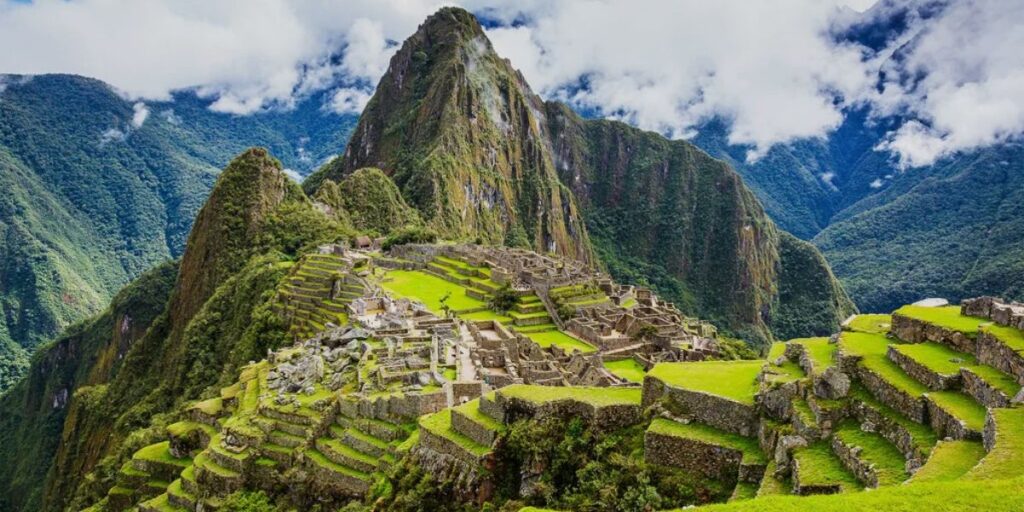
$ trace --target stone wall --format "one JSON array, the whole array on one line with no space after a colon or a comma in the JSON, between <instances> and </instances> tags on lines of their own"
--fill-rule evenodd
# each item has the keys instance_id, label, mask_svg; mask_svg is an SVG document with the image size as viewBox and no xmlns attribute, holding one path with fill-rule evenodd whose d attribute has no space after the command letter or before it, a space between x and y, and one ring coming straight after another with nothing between
<instances>
[{"instance_id":1,"label":"stone wall","mask_svg":"<svg viewBox=\"0 0 1024 512\"><path fill-rule=\"evenodd\" d=\"M432 433L429 429L420 428L419 441L419 447L428 449L437 454L441 454L449 458L457 460L466 465L475 466L482 463L487 456L481 457L477 456L449 438Z\"/></svg>"},{"instance_id":2,"label":"stone wall","mask_svg":"<svg viewBox=\"0 0 1024 512\"><path fill-rule=\"evenodd\" d=\"M738 480L739 469L743 454L738 450L690 439L648 431L645 435L644 444L644 457L647 464L678 467L689 473L699 474L707 478L726 481Z\"/></svg>"},{"instance_id":3,"label":"stone wall","mask_svg":"<svg viewBox=\"0 0 1024 512\"><path fill-rule=\"evenodd\" d=\"M926 461L927 455L917 445L911 432L898 422L887 416L865 403L855 399L852 409L853 415L861 425L862 430L876 432L897 447L908 462L907 466L910 471L914 471Z\"/></svg>"},{"instance_id":4,"label":"stone wall","mask_svg":"<svg viewBox=\"0 0 1024 512\"><path fill-rule=\"evenodd\" d=\"M939 374L925 366L898 350L893 345L889 345L887 352L887 357L914 379L935 391L942 390L955 389L959 387L961 383L961 377L959 373L948 375Z\"/></svg>"},{"instance_id":5,"label":"stone wall","mask_svg":"<svg viewBox=\"0 0 1024 512\"><path fill-rule=\"evenodd\" d=\"M498 436L497 432L488 428L460 413L457 409L453 409L451 419L452 428L456 431L468 437L479 444L486 446L492 446Z\"/></svg>"},{"instance_id":6,"label":"stone wall","mask_svg":"<svg viewBox=\"0 0 1024 512\"><path fill-rule=\"evenodd\" d=\"M878 475L873 465L862 460L859 456L862 448L855 446L851 446L845 443L837 436L832 436L831 443L832 450L840 460L845 467L850 470L859 481L869 488L878 488Z\"/></svg>"},{"instance_id":7,"label":"stone wall","mask_svg":"<svg viewBox=\"0 0 1024 512\"><path fill-rule=\"evenodd\" d=\"M644 379L643 394L643 408L647 408L659 400L664 400L666 408L674 414L691 418L696 421L725 431L745 436L754 436L757 431L759 418L755 406L738 402L722 397L699 392L672 387L653 377L649 376Z\"/></svg>"},{"instance_id":8,"label":"stone wall","mask_svg":"<svg viewBox=\"0 0 1024 512\"><path fill-rule=\"evenodd\" d=\"M874 397L884 404L900 412L917 423L925 424L927 419L927 411L922 398L914 397L888 383L885 379L866 368L860 367L858 371L858 377L863 384Z\"/></svg>"},{"instance_id":9,"label":"stone wall","mask_svg":"<svg viewBox=\"0 0 1024 512\"><path fill-rule=\"evenodd\" d=\"M895 337L908 342L919 343L927 341L942 343L962 352L977 353L975 340L961 332L952 330L923 321L893 313L890 331Z\"/></svg>"},{"instance_id":10,"label":"stone wall","mask_svg":"<svg viewBox=\"0 0 1024 512\"><path fill-rule=\"evenodd\" d=\"M960 370L963 386L963 391L983 405L987 407L1010 407L1012 397L1008 396L1002 391L992 386L968 368L962 367Z\"/></svg>"},{"instance_id":11,"label":"stone wall","mask_svg":"<svg viewBox=\"0 0 1024 512\"><path fill-rule=\"evenodd\" d=\"M802 496L817 494L835 494L840 492L841 488L839 484L820 485L811 485L801 483L801 471L799 460L794 458L792 462L793 493Z\"/></svg>"},{"instance_id":12,"label":"stone wall","mask_svg":"<svg viewBox=\"0 0 1024 512\"><path fill-rule=\"evenodd\" d=\"M607 431L615 430L639 423L641 419L641 406L624 404L620 405L597 406L576 400L566 399L538 403L513 397L508 397L499 393L496 400L506 421L510 423L522 418L531 418L537 420L542 420L546 418L557 418L562 419L581 418L590 426L598 430Z\"/></svg>"},{"instance_id":13,"label":"stone wall","mask_svg":"<svg viewBox=\"0 0 1024 512\"><path fill-rule=\"evenodd\" d=\"M982 329L978 336L976 353L979 361L1011 375L1020 382L1024 377L1024 355L1010 347L994 335Z\"/></svg>"},{"instance_id":14,"label":"stone wall","mask_svg":"<svg viewBox=\"0 0 1024 512\"><path fill-rule=\"evenodd\" d=\"M925 399L928 410L928 417L930 426L939 438L951 438L955 440L960 440L964 439L975 440L981 439L981 433L970 429L961 421L953 416L942 408L928 396L926 394Z\"/></svg>"}]
</instances>

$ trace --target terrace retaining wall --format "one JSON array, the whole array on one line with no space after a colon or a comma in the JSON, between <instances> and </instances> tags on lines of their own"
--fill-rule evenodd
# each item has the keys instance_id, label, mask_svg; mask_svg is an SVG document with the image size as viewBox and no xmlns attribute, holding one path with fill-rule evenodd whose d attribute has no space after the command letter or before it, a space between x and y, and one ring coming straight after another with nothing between
<instances>
[{"instance_id":1,"label":"terrace retaining wall","mask_svg":"<svg viewBox=\"0 0 1024 512\"><path fill-rule=\"evenodd\" d=\"M644 380L642 405L644 409L664 398L667 402L666 407L674 414L689 417L701 423L729 432L745 436L754 436L757 432L759 418L755 406L742 403L726 398L705 393L672 387L658 379L648 375Z\"/></svg>"},{"instance_id":2,"label":"terrace retaining wall","mask_svg":"<svg viewBox=\"0 0 1024 512\"><path fill-rule=\"evenodd\" d=\"M977 339L977 355L979 362L986 364L1015 377L1019 383L1024 377L1024 355L1016 351L990 332L982 330Z\"/></svg>"},{"instance_id":3,"label":"terrace retaining wall","mask_svg":"<svg viewBox=\"0 0 1024 512\"><path fill-rule=\"evenodd\" d=\"M927 322L898 314L893 313L890 332L898 338L907 342L920 343L927 341L942 343L956 350L976 354L978 349L976 340L961 332L953 330Z\"/></svg>"},{"instance_id":4,"label":"terrace retaining wall","mask_svg":"<svg viewBox=\"0 0 1024 512\"><path fill-rule=\"evenodd\" d=\"M900 412L917 423L925 424L927 419L927 411L923 400L918 397L914 397L903 391L898 389L883 378L867 368L859 367L858 372L859 379L873 396L884 404Z\"/></svg>"}]
</instances>

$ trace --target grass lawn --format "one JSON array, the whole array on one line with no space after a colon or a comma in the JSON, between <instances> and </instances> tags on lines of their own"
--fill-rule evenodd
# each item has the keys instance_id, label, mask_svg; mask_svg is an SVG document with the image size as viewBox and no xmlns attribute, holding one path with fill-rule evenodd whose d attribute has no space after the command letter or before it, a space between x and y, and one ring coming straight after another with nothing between
<instances>
[{"instance_id":1,"label":"grass lawn","mask_svg":"<svg viewBox=\"0 0 1024 512\"><path fill-rule=\"evenodd\" d=\"M597 407L612 405L639 405L641 401L641 388L609 387L572 387L515 384L500 389L497 393L506 397L520 399L539 404L561 400L575 400L593 405Z\"/></svg>"},{"instance_id":2,"label":"grass lawn","mask_svg":"<svg viewBox=\"0 0 1024 512\"><path fill-rule=\"evenodd\" d=\"M478 444L470 438L455 431L451 428L451 417L452 413L451 409L445 409L441 411L421 418L420 417L419 424L421 428L434 434L449 439L476 456L482 456L490 451L490 447Z\"/></svg>"},{"instance_id":3,"label":"grass lawn","mask_svg":"<svg viewBox=\"0 0 1024 512\"><path fill-rule=\"evenodd\" d=\"M441 306L441 300L445 295L449 295L447 303L452 310L460 310L487 307L484 302L465 295L465 288L428 273L419 271L392 270L387 272L380 284L387 291L397 297L403 297L418 300L424 304L432 312L439 315L443 314Z\"/></svg>"},{"instance_id":4,"label":"grass lawn","mask_svg":"<svg viewBox=\"0 0 1024 512\"><path fill-rule=\"evenodd\" d=\"M479 409L479 399L475 399L462 405L452 408L480 425L491 431L499 432L504 430L504 425L483 413Z\"/></svg>"},{"instance_id":5,"label":"grass lawn","mask_svg":"<svg viewBox=\"0 0 1024 512\"><path fill-rule=\"evenodd\" d=\"M856 382L851 386L849 395L851 398L861 402L875 410L884 416L898 423L912 435L913 444L925 454L930 452L937 441L937 437L930 427L913 421L894 409L880 402L861 384Z\"/></svg>"},{"instance_id":6,"label":"grass lawn","mask_svg":"<svg viewBox=\"0 0 1024 512\"><path fill-rule=\"evenodd\" d=\"M492 320L500 322L506 325L511 324L512 320L509 316L498 313L491 310L487 310L485 311L480 311L472 313L463 314L459 314L458 317L464 320L474 321L487 320Z\"/></svg>"},{"instance_id":7,"label":"grass lawn","mask_svg":"<svg viewBox=\"0 0 1024 512\"><path fill-rule=\"evenodd\" d=\"M191 460L187 458L179 459L172 456L169 450L169 441L165 441L154 444L141 448L133 454L132 458L136 459L166 463L179 466L183 468L191 464Z\"/></svg>"},{"instance_id":8,"label":"grass lawn","mask_svg":"<svg viewBox=\"0 0 1024 512\"><path fill-rule=\"evenodd\" d=\"M812 485L839 485L842 492L857 490L861 488L860 484L852 474L844 467L839 459L832 451L828 441L818 441L803 448L798 449L793 452L793 457L799 465L799 482L801 486Z\"/></svg>"},{"instance_id":9,"label":"grass lawn","mask_svg":"<svg viewBox=\"0 0 1024 512\"><path fill-rule=\"evenodd\" d=\"M628 358L615 361L606 361L602 364L612 373L619 377L632 382L642 383L645 373L642 365L632 358Z\"/></svg>"},{"instance_id":10,"label":"grass lawn","mask_svg":"<svg viewBox=\"0 0 1024 512\"><path fill-rule=\"evenodd\" d=\"M905 460L903 454L894 445L877 433L863 431L857 423L852 421L844 421L834 433L846 446L862 448L858 458L869 463L873 464L877 473L879 486L895 485L905 481L910 476L905 469Z\"/></svg>"},{"instance_id":11,"label":"grass lawn","mask_svg":"<svg viewBox=\"0 0 1024 512\"><path fill-rule=\"evenodd\" d=\"M747 404L754 404L754 395L758 388L756 379L764 363L761 359L751 361L713 361L670 363L659 363L649 371L648 376L658 379L670 386L715 395Z\"/></svg>"},{"instance_id":12,"label":"grass lawn","mask_svg":"<svg viewBox=\"0 0 1024 512\"><path fill-rule=\"evenodd\" d=\"M981 328L985 331L993 335L1013 349L1019 352L1024 350L1024 332L1015 328L993 324Z\"/></svg>"},{"instance_id":13,"label":"grass lawn","mask_svg":"<svg viewBox=\"0 0 1024 512\"><path fill-rule=\"evenodd\" d=\"M984 429L984 425L986 412L986 408L977 402L971 397L961 392L951 391L936 391L928 393L928 397L936 403L939 407L948 412L955 417L965 422L968 428L980 432Z\"/></svg>"},{"instance_id":14,"label":"grass lawn","mask_svg":"<svg viewBox=\"0 0 1024 512\"><path fill-rule=\"evenodd\" d=\"M977 464L985 454L984 446L978 441L959 440L961 441L940 441L932 451L927 461L913 476L908 483L921 483L939 481L950 481L957 480Z\"/></svg>"},{"instance_id":15,"label":"grass lawn","mask_svg":"<svg viewBox=\"0 0 1024 512\"><path fill-rule=\"evenodd\" d=\"M931 342L916 344L899 344L893 345L894 349L907 356L935 373L946 376L958 374L961 366L968 366L976 364L974 356L954 350L945 345Z\"/></svg>"},{"instance_id":16,"label":"grass lawn","mask_svg":"<svg viewBox=\"0 0 1024 512\"><path fill-rule=\"evenodd\" d=\"M568 352L576 350L586 353L597 351L597 349L584 341L558 330L550 330L552 331L534 332L528 332L522 333L542 347L557 346Z\"/></svg>"},{"instance_id":17,"label":"grass lawn","mask_svg":"<svg viewBox=\"0 0 1024 512\"><path fill-rule=\"evenodd\" d=\"M1024 409L1018 408L1008 409L1000 408L991 410L996 426L996 435L995 444L991 451L983 458L979 464L967 473L966 478L980 480L1000 478L1019 477L1024 466ZM1018 487L1019 494L1024 497L1024 492L1020 492Z\"/></svg>"},{"instance_id":18,"label":"grass lawn","mask_svg":"<svg viewBox=\"0 0 1024 512\"><path fill-rule=\"evenodd\" d=\"M834 365L834 361L833 357L837 348L836 344L829 343L829 338L825 337L816 337L814 338L804 338L791 340L790 343L800 344L804 347L812 365L812 371L816 374L820 375L828 368Z\"/></svg>"},{"instance_id":19,"label":"grass lawn","mask_svg":"<svg viewBox=\"0 0 1024 512\"><path fill-rule=\"evenodd\" d=\"M888 314L857 314L844 327L848 330L860 332L884 334L889 331L891 324L891 316Z\"/></svg>"},{"instance_id":20,"label":"grass lawn","mask_svg":"<svg viewBox=\"0 0 1024 512\"><path fill-rule=\"evenodd\" d=\"M966 482L962 481L925 483L917 485L893 486L868 492L836 495L802 496L771 496L725 504L711 505L699 508L700 512L795 512L818 511L841 512L959 512L983 509L987 512L1013 512L1024 510L1024 493L1020 492L1024 484L1024 477L1015 479L977 482Z\"/></svg>"},{"instance_id":21,"label":"grass lawn","mask_svg":"<svg viewBox=\"0 0 1024 512\"><path fill-rule=\"evenodd\" d=\"M912 396L917 397L928 391L927 387L911 377L888 358L886 354L890 341L884 336L877 334L853 332L843 332L840 338L839 345L845 355L861 356L861 366L879 375L886 381Z\"/></svg>"},{"instance_id":22,"label":"grass lawn","mask_svg":"<svg viewBox=\"0 0 1024 512\"><path fill-rule=\"evenodd\" d=\"M767 462L767 458L761 450L757 438L749 438L726 432L698 423L683 424L663 418L655 418L648 429L649 432L693 440L737 450L743 453L742 462L750 464Z\"/></svg>"},{"instance_id":23,"label":"grass lawn","mask_svg":"<svg viewBox=\"0 0 1024 512\"><path fill-rule=\"evenodd\" d=\"M989 366L978 364L967 368L977 375L990 385L1001 391L1011 398L1019 391L1021 387L1013 377Z\"/></svg>"},{"instance_id":24,"label":"grass lawn","mask_svg":"<svg viewBox=\"0 0 1024 512\"><path fill-rule=\"evenodd\" d=\"M893 313L920 320L949 329L962 332L971 337L976 336L982 324L991 323L988 319L960 315L960 306L926 307L907 305L898 309Z\"/></svg>"}]
</instances>

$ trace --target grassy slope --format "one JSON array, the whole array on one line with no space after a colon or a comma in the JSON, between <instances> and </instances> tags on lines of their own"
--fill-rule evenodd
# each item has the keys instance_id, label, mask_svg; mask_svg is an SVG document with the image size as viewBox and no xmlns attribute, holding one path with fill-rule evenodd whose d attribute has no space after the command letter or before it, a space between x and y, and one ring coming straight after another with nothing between
<instances>
[{"instance_id":1,"label":"grassy slope","mask_svg":"<svg viewBox=\"0 0 1024 512\"><path fill-rule=\"evenodd\" d=\"M684 363L659 363L650 370L647 377L656 378L671 386L716 395L747 404L753 404L757 387L756 378L763 365L763 361L715 361Z\"/></svg>"}]
</instances>

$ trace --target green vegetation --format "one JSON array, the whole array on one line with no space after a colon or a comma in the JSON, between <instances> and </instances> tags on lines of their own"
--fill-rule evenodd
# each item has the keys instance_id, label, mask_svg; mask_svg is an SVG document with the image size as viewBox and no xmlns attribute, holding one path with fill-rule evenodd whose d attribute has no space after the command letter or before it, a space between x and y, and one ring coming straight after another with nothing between
<instances>
[{"instance_id":1,"label":"green vegetation","mask_svg":"<svg viewBox=\"0 0 1024 512\"><path fill-rule=\"evenodd\" d=\"M639 404L641 400L641 388L627 388L563 387L516 384L499 389L498 393L510 398L516 398L540 404L553 401L564 400L573 400L589 404L598 407L611 405L630 404Z\"/></svg>"},{"instance_id":2,"label":"green vegetation","mask_svg":"<svg viewBox=\"0 0 1024 512\"><path fill-rule=\"evenodd\" d=\"M632 382L642 383L645 375L645 372L642 365L632 358L627 358L614 361L604 361L604 366L610 371L617 376Z\"/></svg>"},{"instance_id":3,"label":"green vegetation","mask_svg":"<svg viewBox=\"0 0 1024 512\"><path fill-rule=\"evenodd\" d=\"M464 435L453 430L451 426L451 417L452 413L451 409L445 409L441 411L424 417L419 420L419 427L435 435L444 437L454 442L467 451L479 457L483 456L490 451L490 447L481 445Z\"/></svg>"},{"instance_id":4,"label":"green vegetation","mask_svg":"<svg viewBox=\"0 0 1024 512\"><path fill-rule=\"evenodd\" d=\"M912 477L909 481L910 483L945 482L958 480L979 462L985 454L984 446L978 441L959 440L961 441L940 441L932 451L927 461Z\"/></svg>"},{"instance_id":5,"label":"green vegetation","mask_svg":"<svg viewBox=\"0 0 1024 512\"><path fill-rule=\"evenodd\" d=\"M743 453L742 464L763 464L767 462L767 458L761 450L756 438L751 438L729 433L704 425L697 423L684 424L662 418L656 418L651 422L648 432L684 438L733 449Z\"/></svg>"},{"instance_id":6,"label":"green vegetation","mask_svg":"<svg viewBox=\"0 0 1024 512\"><path fill-rule=\"evenodd\" d=\"M990 324L980 329L993 335L1012 349L1018 351L1024 351L1024 331L1015 328L994 324Z\"/></svg>"},{"instance_id":7,"label":"green vegetation","mask_svg":"<svg viewBox=\"0 0 1024 512\"><path fill-rule=\"evenodd\" d=\"M979 330L980 326L991 322L986 319L964 316L960 315L960 307L952 305L939 307L927 307L908 305L900 308L892 313L923 321L952 330L962 332L971 337L975 337Z\"/></svg>"},{"instance_id":8,"label":"green vegetation","mask_svg":"<svg viewBox=\"0 0 1024 512\"><path fill-rule=\"evenodd\" d=\"M436 314L443 314L441 300L448 296L446 304L454 310L474 309L487 307L484 302L465 295L465 288L428 273L417 271L392 270L387 272L381 284L384 289L398 297L406 297L420 301Z\"/></svg>"},{"instance_id":9,"label":"green vegetation","mask_svg":"<svg viewBox=\"0 0 1024 512\"><path fill-rule=\"evenodd\" d=\"M861 460L872 465L877 473L879 486L895 485L904 481L910 476L906 471L904 457L897 447L877 433L863 431L858 423L851 421L845 421L833 433L848 447L859 447L860 451L857 456Z\"/></svg>"},{"instance_id":10,"label":"green vegetation","mask_svg":"<svg viewBox=\"0 0 1024 512\"><path fill-rule=\"evenodd\" d=\"M908 375L897 365L890 360L886 355L890 341L881 334L853 332L843 332L840 337L839 344L844 354L861 357L861 366L877 374L890 384L914 397L920 396L929 390L925 386Z\"/></svg>"},{"instance_id":11,"label":"green vegetation","mask_svg":"<svg viewBox=\"0 0 1024 512\"><path fill-rule=\"evenodd\" d=\"M597 349L588 343L564 332L556 330L548 330L550 331L532 332L524 332L525 335L542 347L557 346L570 353L575 350L585 353L595 352Z\"/></svg>"},{"instance_id":12,"label":"green vegetation","mask_svg":"<svg viewBox=\"0 0 1024 512\"><path fill-rule=\"evenodd\" d=\"M968 428L977 432L982 432L984 425L986 412L986 408L977 402L971 397L961 392L953 391L934 391L928 393L928 397L938 405L938 406L966 424Z\"/></svg>"},{"instance_id":13,"label":"green vegetation","mask_svg":"<svg viewBox=\"0 0 1024 512\"><path fill-rule=\"evenodd\" d=\"M972 355L956 351L943 344L932 342L904 344L893 345L894 349L938 374L947 376L958 374L961 366L972 366L976 364L976 360Z\"/></svg>"},{"instance_id":14,"label":"green vegetation","mask_svg":"<svg viewBox=\"0 0 1024 512\"><path fill-rule=\"evenodd\" d=\"M799 486L822 486L839 485L841 492L859 490L861 486L854 476L843 466L841 462L832 451L828 441L818 441L803 448L799 448L793 452L793 457L799 468Z\"/></svg>"},{"instance_id":15,"label":"green vegetation","mask_svg":"<svg viewBox=\"0 0 1024 512\"><path fill-rule=\"evenodd\" d=\"M891 324L891 315L887 314L857 314L844 327L848 330L862 332L883 334L889 331Z\"/></svg>"},{"instance_id":16,"label":"green vegetation","mask_svg":"<svg viewBox=\"0 0 1024 512\"><path fill-rule=\"evenodd\" d=\"M967 473L966 477L974 481L1020 477L1020 467L1024 467L1024 409L1019 408L1007 409L997 408L990 411L995 423L996 430L995 443L987 455L972 469Z\"/></svg>"},{"instance_id":17,"label":"green vegetation","mask_svg":"<svg viewBox=\"0 0 1024 512\"><path fill-rule=\"evenodd\" d=\"M816 337L814 338L807 338L790 340L789 343L799 344L803 346L811 363L813 373L820 375L828 368L835 364L834 355L836 351L837 345L829 342L829 338L825 337Z\"/></svg>"},{"instance_id":18,"label":"green vegetation","mask_svg":"<svg viewBox=\"0 0 1024 512\"><path fill-rule=\"evenodd\" d=\"M706 361L704 362L672 363L658 363L648 373L648 377L658 379L670 386L711 394L748 404L754 404L754 395L757 390L756 378L763 365L763 361Z\"/></svg>"}]
</instances>

